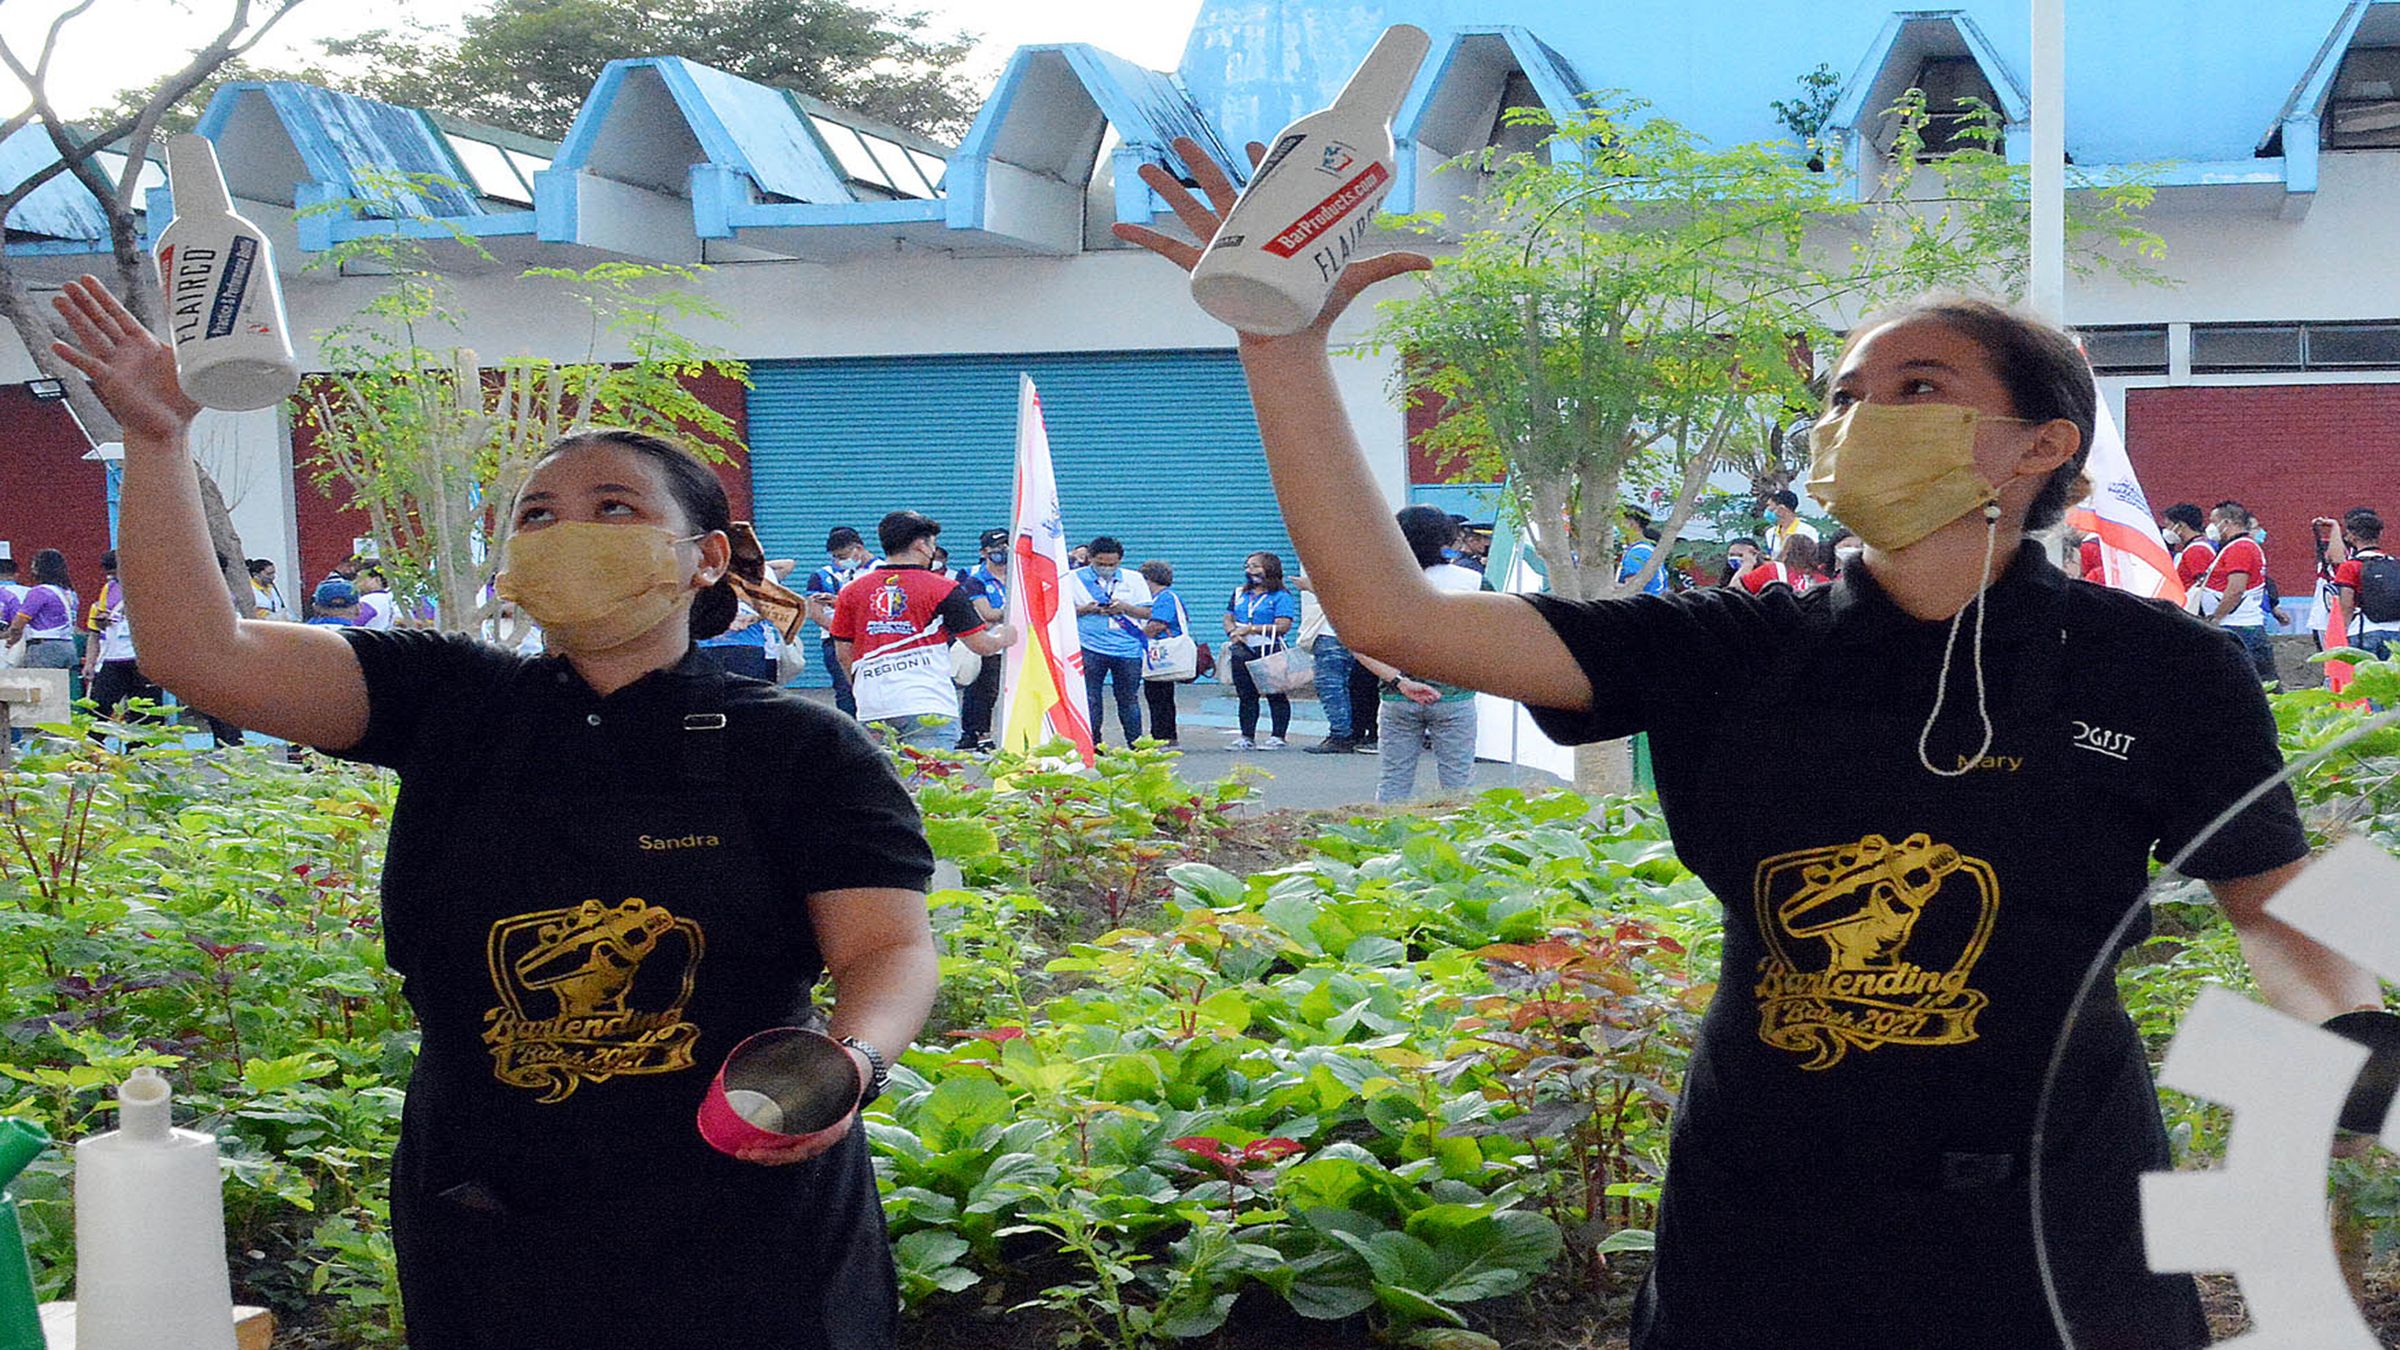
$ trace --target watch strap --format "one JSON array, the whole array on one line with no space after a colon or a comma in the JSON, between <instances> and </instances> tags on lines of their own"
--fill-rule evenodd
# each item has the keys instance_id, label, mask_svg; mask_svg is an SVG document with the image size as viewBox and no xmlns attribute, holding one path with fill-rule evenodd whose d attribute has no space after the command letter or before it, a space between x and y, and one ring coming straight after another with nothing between
<instances>
[{"instance_id":1,"label":"watch strap","mask_svg":"<svg viewBox=\"0 0 2400 1350\"><path fill-rule=\"evenodd\" d=\"M857 1050L866 1057L871 1067L870 1076L857 1104L862 1108L879 1098L885 1090L889 1080L889 1065L883 1054L873 1046L855 1037L845 1036L839 1038L839 1043Z\"/></svg>"}]
</instances>

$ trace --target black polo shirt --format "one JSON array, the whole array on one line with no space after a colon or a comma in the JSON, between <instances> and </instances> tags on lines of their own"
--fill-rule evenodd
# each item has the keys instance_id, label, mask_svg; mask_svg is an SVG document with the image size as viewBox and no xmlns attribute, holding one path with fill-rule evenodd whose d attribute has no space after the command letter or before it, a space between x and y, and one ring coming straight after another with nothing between
<instances>
[{"instance_id":1,"label":"black polo shirt","mask_svg":"<svg viewBox=\"0 0 2400 1350\"><path fill-rule=\"evenodd\" d=\"M2147 933L2148 862L2190 852L2181 869L2209 880L2256 875L2307 855L2290 792L2278 786L2215 827L2243 795L2282 770L2274 721L2245 653L2231 637L2170 608L2066 577L2029 543L1989 592L1981 665L1994 736L1982 749L1972 612L1958 635L1942 710L1925 754L1958 777L1927 773L1918 755L1952 624L1912 619L1863 570L1806 595L1727 588L1587 603L1530 596L1585 670L1596 692L1591 711L1535 710L1546 732L1571 743L1649 732L1658 792L1679 855L1725 906L1724 965L1677 1112L1656 1281L1666 1325L1731 1335L1745 1317L1800 1328L1791 1344L1956 1344L1956 1323L1910 1309L1981 1305L2003 1344L2050 1344L2023 1186L2042 1078L2066 1026L2076 1027L2045 1129L2045 1193L2062 1176L2074 1187L2073 1232L2052 1232L2054 1250L2084 1252L2102 1319L2136 1286L2161 1299L2140 1313L2179 1330L2126 1344L2183 1344L2198 1305L2140 1271L2136 1176L2166 1162L2165 1140L2138 1039L2105 974L2109 956ZM1745 1294L1717 1282L1740 1266L1784 1270Z\"/></svg>"},{"instance_id":2,"label":"black polo shirt","mask_svg":"<svg viewBox=\"0 0 2400 1350\"><path fill-rule=\"evenodd\" d=\"M385 897L405 904L415 862L438 849L445 826L442 809L514 718L585 724L594 734L536 747L545 762L536 777L571 799L579 788L667 786L661 778L681 771L671 707L712 668L695 647L675 666L600 697L558 656L526 657L458 634L345 629L365 676L371 720L362 741L335 756L397 770L402 780L386 862ZM761 839L796 904L818 891L854 888L928 889L934 867L916 806L879 749L852 718L762 682L738 678L725 681L722 710L732 751L725 768L753 799Z\"/></svg>"}]
</instances>

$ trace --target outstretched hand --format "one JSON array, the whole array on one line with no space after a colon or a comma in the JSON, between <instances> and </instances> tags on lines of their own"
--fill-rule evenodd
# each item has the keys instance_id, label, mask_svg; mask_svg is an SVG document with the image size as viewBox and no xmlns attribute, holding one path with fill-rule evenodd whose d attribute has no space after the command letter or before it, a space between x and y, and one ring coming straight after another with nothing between
<instances>
[{"instance_id":1,"label":"outstretched hand","mask_svg":"<svg viewBox=\"0 0 2400 1350\"><path fill-rule=\"evenodd\" d=\"M68 283L53 303L73 334L74 341L53 343L53 352L85 376L104 406L117 419L129 443L137 439L167 443L180 438L201 409L179 384L173 348L146 329L112 292L94 277L86 274Z\"/></svg>"},{"instance_id":2,"label":"outstretched hand","mask_svg":"<svg viewBox=\"0 0 2400 1350\"><path fill-rule=\"evenodd\" d=\"M1172 144L1207 197L1205 203L1158 164L1144 164L1139 171L1143 181L1159 193L1198 242L1188 242L1147 226L1119 222L1111 227L1114 236L1163 256L1188 272L1193 269L1240 195L1222 168L1197 141L1182 136ZM1342 312L1368 287L1395 276L1432 268L1432 260L1422 253L1399 251L1354 258L1339 276L1323 310L1304 334L1322 338ZM1253 169L1264 159L1266 146L1252 141L1246 148Z\"/></svg>"}]
</instances>

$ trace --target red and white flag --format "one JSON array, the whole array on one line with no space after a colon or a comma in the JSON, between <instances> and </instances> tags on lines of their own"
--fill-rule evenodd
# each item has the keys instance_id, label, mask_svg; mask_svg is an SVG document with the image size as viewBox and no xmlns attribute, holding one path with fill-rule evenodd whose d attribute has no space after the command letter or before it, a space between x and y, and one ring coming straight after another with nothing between
<instances>
[{"instance_id":1,"label":"red and white flag","mask_svg":"<svg viewBox=\"0 0 2400 1350\"><path fill-rule=\"evenodd\" d=\"M1049 443L1037 391L1029 376L1021 375L1008 586L1005 619L1020 639L1005 651L999 706L1001 722L998 740L1003 749L1025 753L1059 738L1071 743L1088 766L1096 760L1094 740L1081 694L1083 657L1074 609L1062 589L1070 570Z\"/></svg>"},{"instance_id":2,"label":"red and white flag","mask_svg":"<svg viewBox=\"0 0 2400 1350\"><path fill-rule=\"evenodd\" d=\"M2084 470L2094 486L2090 496L2067 512L2070 527L2098 537L2104 583L2112 588L2181 605L2186 594L2136 475L2106 400L2098 401L2094 442Z\"/></svg>"}]
</instances>

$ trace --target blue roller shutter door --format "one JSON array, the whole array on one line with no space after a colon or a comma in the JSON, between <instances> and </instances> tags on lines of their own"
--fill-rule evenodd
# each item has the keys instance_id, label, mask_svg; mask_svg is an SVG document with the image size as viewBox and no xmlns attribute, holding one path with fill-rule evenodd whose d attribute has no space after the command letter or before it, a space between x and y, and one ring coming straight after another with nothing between
<instances>
[{"instance_id":1,"label":"blue roller shutter door","mask_svg":"<svg viewBox=\"0 0 2400 1350\"><path fill-rule=\"evenodd\" d=\"M1010 523L1018 372L1031 374L1042 398L1069 541L1110 533L1124 541L1129 565L1154 557L1169 561L1202 640L1220 640L1219 615L1248 551L1273 550L1295 571L1295 556L1276 504L1238 359L1229 351L868 358L755 363L749 409L754 515L768 553L819 566L827 529L851 524L874 546L874 524L890 509L916 509L940 520L955 565L971 562L979 532ZM826 683L813 646L804 686Z\"/></svg>"}]
</instances>

